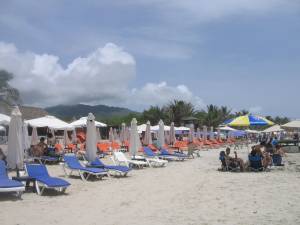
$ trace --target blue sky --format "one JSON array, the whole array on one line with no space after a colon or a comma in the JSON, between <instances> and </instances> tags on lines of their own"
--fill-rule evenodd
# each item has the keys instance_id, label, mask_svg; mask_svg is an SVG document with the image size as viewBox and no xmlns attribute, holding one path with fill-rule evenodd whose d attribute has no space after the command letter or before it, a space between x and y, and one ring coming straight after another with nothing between
<instances>
[{"instance_id":1,"label":"blue sky","mask_svg":"<svg viewBox=\"0 0 300 225\"><path fill-rule=\"evenodd\" d=\"M45 106L47 105L83 102L94 104L102 103L125 106L140 110L152 104L162 104L169 101L174 96L189 100L201 107L207 104L227 105L234 110L247 109L261 114L284 115L294 118L300 117L299 101L300 65L300 2L295 0L230 0L226 1L190 0L185 1L175 0L166 1L158 0L90 1L42 1L28 1L2 1L0 11L0 40L3 50L0 59L9 58L10 62L18 58L17 62L26 65L24 70L18 70L8 62L0 64L0 66L15 73L17 77L12 83L24 93L24 101L28 104ZM55 80L49 77L69 76L68 81L72 80L72 73L64 71L75 59L87 57L99 48L103 50L97 57L109 57L113 54L113 61L96 66L85 71L96 71L94 80L100 87L116 84L115 92L109 89L88 94L78 86L79 94L73 98L70 97L56 101L55 95L40 95L41 90L35 89L37 80L59 86L60 77ZM28 77L27 84L30 88L24 88L20 80ZM74 91L55 90L63 95ZM53 64L49 70L47 61L52 59ZM7 51L9 45L13 45L14 50ZM113 43L113 47L106 48L107 43ZM36 72L36 68L43 74L43 78ZM81 77L85 77L84 72L80 71ZM76 82L81 82L78 74ZM41 57L46 55L55 57ZM42 100L36 96L43 96Z\"/></svg>"}]
</instances>

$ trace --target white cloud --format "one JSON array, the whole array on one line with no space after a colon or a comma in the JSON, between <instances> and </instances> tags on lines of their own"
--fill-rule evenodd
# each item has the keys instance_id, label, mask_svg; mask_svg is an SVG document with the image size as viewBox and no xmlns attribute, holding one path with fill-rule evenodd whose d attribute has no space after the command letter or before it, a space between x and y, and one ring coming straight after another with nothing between
<instances>
[{"instance_id":1,"label":"white cloud","mask_svg":"<svg viewBox=\"0 0 300 225\"><path fill-rule=\"evenodd\" d=\"M131 96L134 101L136 105L146 106L147 105L158 105L160 106L174 99L182 100L186 101L191 102L200 108L204 107L204 103L200 97L194 96L192 92L184 85L170 86L165 82L160 82L162 83L147 83L146 85L139 89L133 89L131 93Z\"/></svg>"},{"instance_id":2,"label":"white cloud","mask_svg":"<svg viewBox=\"0 0 300 225\"><path fill-rule=\"evenodd\" d=\"M25 104L43 106L62 104L89 103L90 104L107 104L133 107L137 109L142 109L151 105L162 105L174 99L179 99L192 102L201 107L203 103L199 97L194 96L190 90L185 85L169 86L166 82L156 83L148 83L144 86L138 89L130 89L128 84L136 78L135 69L135 61L133 57L116 45L111 43L106 44L103 48L99 48L85 57L79 57L75 59L65 68L59 63L59 57L47 54L36 54L32 52L21 52L12 44L0 42L0 68L8 71L14 74L14 78L10 83L20 91Z\"/></svg>"},{"instance_id":3,"label":"white cloud","mask_svg":"<svg viewBox=\"0 0 300 225\"><path fill-rule=\"evenodd\" d=\"M46 54L41 55L30 52L23 53L18 51L13 44L0 43L0 67L13 73L15 77L10 84L19 89L23 97L25 103L33 105L40 105L69 104L81 102L100 102L103 100L109 101L120 100L127 91L128 82L135 77L135 61L133 57L114 44L109 43L93 52L86 57L79 57L75 59L64 69L59 63L59 57Z\"/></svg>"}]
</instances>

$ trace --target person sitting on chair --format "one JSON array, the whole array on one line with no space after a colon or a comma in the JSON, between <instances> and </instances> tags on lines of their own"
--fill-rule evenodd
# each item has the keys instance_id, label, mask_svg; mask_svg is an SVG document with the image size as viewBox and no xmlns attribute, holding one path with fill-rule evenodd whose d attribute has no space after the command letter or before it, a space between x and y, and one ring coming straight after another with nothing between
<instances>
[{"instance_id":1,"label":"person sitting on chair","mask_svg":"<svg viewBox=\"0 0 300 225\"><path fill-rule=\"evenodd\" d=\"M42 137L40 138L40 142L36 145L32 147L32 152L33 156L39 157L42 156L47 153L48 148L47 144L44 143L45 139L46 138Z\"/></svg>"},{"instance_id":2,"label":"person sitting on chair","mask_svg":"<svg viewBox=\"0 0 300 225\"><path fill-rule=\"evenodd\" d=\"M243 172L245 168L245 166L244 161L240 158L237 157L237 153L236 151L234 152L235 156L234 158L230 156L230 149L228 146L226 149L226 153L225 158L226 160L229 164L226 165L234 164L240 167L241 172Z\"/></svg>"}]
</instances>

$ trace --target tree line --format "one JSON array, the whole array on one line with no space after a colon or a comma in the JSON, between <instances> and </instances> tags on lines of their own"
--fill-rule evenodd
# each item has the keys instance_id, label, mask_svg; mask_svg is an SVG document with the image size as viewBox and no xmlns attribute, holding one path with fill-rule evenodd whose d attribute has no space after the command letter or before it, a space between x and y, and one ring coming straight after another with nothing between
<instances>
[{"instance_id":1,"label":"tree line","mask_svg":"<svg viewBox=\"0 0 300 225\"><path fill-rule=\"evenodd\" d=\"M113 126L119 126L123 122L129 125L132 118L137 118L139 124L146 123L148 120L153 125L159 124L158 123L161 118L164 122L164 123L169 125L172 122L174 122L175 126L181 126L184 119L191 117L195 118L195 125L201 127L205 125L209 127L211 126L216 127L223 123L225 121L229 119L244 115L249 114L249 110L241 110L237 112L232 112L232 109L226 106L219 106L211 104L206 106L206 109L197 110L195 105L192 104L192 103L180 100L174 100L161 107L159 106L151 106L147 109L146 109L141 113L132 113L124 117L113 117L105 119L106 123ZM276 116L277 117L266 116L266 118L272 121L277 124L284 124L289 122L289 118Z\"/></svg>"}]
</instances>

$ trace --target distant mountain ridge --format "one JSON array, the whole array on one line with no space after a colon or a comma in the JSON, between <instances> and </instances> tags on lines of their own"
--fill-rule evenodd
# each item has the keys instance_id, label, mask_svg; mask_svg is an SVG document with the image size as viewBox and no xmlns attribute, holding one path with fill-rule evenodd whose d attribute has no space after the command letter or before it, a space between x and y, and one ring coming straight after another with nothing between
<instances>
[{"instance_id":1,"label":"distant mountain ridge","mask_svg":"<svg viewBox=\"0 0 300 225\"><path fill-rule=\"evenodd\" d=\"M110 118L108 117L117 116L126 116L132 113L138 113L136 112L126 108L109 106L105 105L97 105L93 106L82 104L77 104L75 105L59 105L45 108L46 111L50 114L66 120L70 120L74 117L77 119L81 118L79 117L87 116L90 112L94 114L96 118L101 119Z\"/></svg>"}]
</instances>

